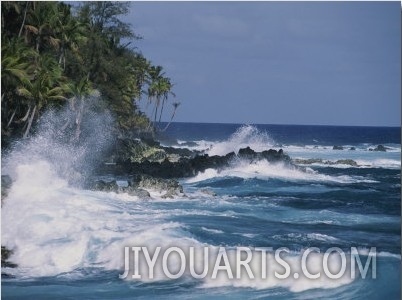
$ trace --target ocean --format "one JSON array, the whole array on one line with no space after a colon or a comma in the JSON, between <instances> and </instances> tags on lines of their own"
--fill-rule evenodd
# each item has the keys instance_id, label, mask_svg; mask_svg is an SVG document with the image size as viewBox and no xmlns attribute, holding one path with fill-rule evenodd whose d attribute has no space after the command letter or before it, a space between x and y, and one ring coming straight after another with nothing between
<instances>
[{"instance_id":1,"label":"ocean","mask_svg":"<svg viewBox=\"0 0 402 300\"><path fill-rule=\"evenodd\" d=\"M150 299L154 298L175 299L399 299L401 276L401 151L400 128L323 126L172 123L162 143L168 146L189 148L213 155L223 155L247 147L257 151L280 148L291 157L296 167L281 163L235 160L223 170L208 169L194 177L180 179L185 194L172 199L163 199L158 191L151 191L151 201L129 195L85 190L70 184L67 177L76 174L67 170L70 165L87 161L78 159L82 153L95 151L89 146L84 149L62 149L47 135L39 135L30 142L3 156L3 172L12 175L14 182L2 209L2 245L15 250L10 259L18 268L2 268L2 298L7 299ZM181 273L183 262L180 251L185 253L185 268L179 278L168 278L161 258L155 262L155 274L152 280L143 256L139 256L141 278L124 277L125 251L134 259L132 247L153 253L160 246L161 252L171 249L170 256L166 255L166 264L172 275ZM195 263L198 275L208 265L209 273L203 278L196 278L190 273L188 252L191 247L197 251ZM367 266L366 275L351 277L352 254L357 254L363 266ZM244 249L249 249L253 259L248 268L237 263L250 253ZM306 262L307 271L302 269L302 254L311 249ZM210 254L204 265L200 249L208 249ZM262 276L263 256L266 252L267 276ZM387 151L371 151L379 145L385 146ZM281 264L275 253L282 248L279 256L285 263ZM216 278L212 278L212 268L218 269ZM306 274L318 275L315 279L307 278ZM228 262L234 275L230 278ZM250 278L248 270L256 277Z\"/></svg>"}]
</instances>

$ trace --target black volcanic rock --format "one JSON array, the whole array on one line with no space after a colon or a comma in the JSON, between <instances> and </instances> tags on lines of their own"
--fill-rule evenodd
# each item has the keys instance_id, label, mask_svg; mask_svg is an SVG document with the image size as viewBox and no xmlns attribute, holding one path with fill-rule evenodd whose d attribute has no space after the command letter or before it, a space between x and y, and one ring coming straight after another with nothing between
<instances>
[{"instance_id":1,"label":"black volcanic rock","mask_svg":"<svg viewBox=\"0 0 402 300\"><path fill-rule=\"evenodd\" d=\"M238 151L238 156L241 158L245 158L243 157L250 158L251 158L255 156L256 154L256 152L249 147L245 147L247 148L243 148Z\"/></svg>"},{"instance_id":2,"label":"black volcanic rock","mask_svg":"<svg viewBox=\"0 0 402 300\"><path fill-rule=\"evenodd\" d=\"M386 147L382 145L378 145L377 147L372 150L375 151L386 152L387 148Z\"/></svg>"},{"instance_id":3,"label":"black volcanic rock","mask_svg":"<svg viewBox=\"0 0 402 300\"><path fill-rule=\"evenodd\" d=\"M191 177L196 175L200 172L202 172L209 168L221 169L229 166L231 162L235 159L249 160L251 162L264 159L270 162L276 163L279 162L291 163L290 157L284 153L282 149L278 151L271 149L261 152L256 152L248 147L240 149L237 155L233 152L229 153L224 156L217 156L219 155L210 156L206 154L193 157L182 157L176 162L172 162L167 159L161 162L151 162L147 160L140 162L134 162L126 161L122 163L127 174L143 174L155 177L168 179L169 178L178 178Z\"/></svg>"}]
</instances>

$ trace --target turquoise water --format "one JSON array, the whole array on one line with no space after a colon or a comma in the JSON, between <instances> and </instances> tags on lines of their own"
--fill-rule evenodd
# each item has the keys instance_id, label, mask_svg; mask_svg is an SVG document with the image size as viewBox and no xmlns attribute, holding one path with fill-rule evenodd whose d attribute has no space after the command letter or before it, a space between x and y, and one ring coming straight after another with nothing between
<instances>
[{"instance_id":1,"label":"turquoise water","mask_svg":"<svg viewBox=\"0 0 402 300\"><path fill-rule=\"evenodd\" d=\"M150 191L153 199L148 201L124 194L87 191L70 185L57 166L58 161L40 155L13 165L12 174L15 181L2 211L2 244L15 250L11 260L20 266L15 269L2 268L2 272L10 275L2 277L2 295L7 299L29 298L38 299L88 299L173 298L300 299L323 298L350 299L400 298L400 128L296 126L274 125L242 126L234 124L191 124L175 123L167 134L180 141L174 147L184 147L185 142L192 141L191 147L208 153L222 155L246 146L258 151L281 147L290 157L299 159L320 158L324 162L302 165L298 169L280 164L274 165L264 161L248 162L237 160L228 168L221 170L209 169L193 178L180 179L185 194L172 199L162 199L157 191ZM289 249L288 261L292 275L298 268L302 251L309 247L317 247L323 253L331 247L339 247L348 257L351 247L357 248L364 263L371 247L376 247L376 278L372 278L371 268L366 278L351 279L347 271L342 278L331 280L323 276L319 280L301 279L278 280L274 278L249 280L213 279L195 279L186 272L179 279L168 279L159 272L153 281L148 278L123 280L118 278L124 268L124 247L178 247L182 249L208 247L216 252L219 247L225 247L231 259L236 247L271 247L275 250L281 247ZM355 167L336 162L341 159L352 159L359 165ZM368 151L379 144L389 147L387 152ZM344 146L345 150L332 150L333 145ZM341 265L334 262L335 274ZM321 263L323 257L317 254L317 258Z\"/></svg>"}]
</instances>

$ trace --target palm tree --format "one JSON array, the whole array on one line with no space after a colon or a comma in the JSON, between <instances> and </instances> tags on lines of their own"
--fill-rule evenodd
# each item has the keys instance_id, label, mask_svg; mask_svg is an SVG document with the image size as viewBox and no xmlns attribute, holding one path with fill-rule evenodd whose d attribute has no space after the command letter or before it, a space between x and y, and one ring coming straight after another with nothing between
<instances>
[{"instance_id":1,"label":"palm tree","mask_svg":"<svg viewBox=\"0 0 402 300\"><path fill-rule=\"evenodd\" d=\"M171 118L169 122L162 131L166 131L170 125L173 120L173 119L175 115L176 111L180 104L180 102L174 102L172 103L173 107L173 112Z\"/></svg>"},{"instance_id":2,"label":"palm tree","mask_svg":"<svg viewBox=\"0 0 402 300\"><path fill-rule=\"evenodd\" d=\"M40 55L38 61L35 71L33 80L25 84L24 86L17 89L18 94L26 98L29 102L27 113L26 127L23 138L27 137L30 131L35 115L38 119L41 109L46 105L53 104L54 101L66 100L65 94L69 91L69 87L63 83L61 70L54 58L48 55Z\"/></svg>"},{"instance_id":3,"label":"palm tree","mask_svg":"<svg viewBox=\"0 0 402 300\"><path fill-rule=\"evenodd\" d=\"M148 106L152 102L154 102L154 108L153 112L154 116L154 126L158 118L158 110L161 105L161 110L159 114L159 121L160 123L163 112L164 105L168 98L169 94L176 96L171 90L173 86L170 81L170 78L164 77L165 73L161 71L164 69L160 66L151 66L149 70L149 81L147 94L148 96Z\"/></svg>"},{"instance_id":4,"label":"palm tree","mask_svg":"<svg viewBox=\"0 0 402 300\"><path fill-rule=\"evenodd\" d=\"M34 49L39 53L41 51L45 41L49 44L54 48L57 48L59 44L59 40L54 37L54 29L56 26L58 17L57 2L38 2L34 1L31 9L27 17L25 28L25 35L27 42L32 41L34 45Z\"/></svg>"},{"instance_id":5,"label":"palm tree","mask_svg":"<svg viewBox=\"0 0 402 300\"><path fill-rule=\"evenodd\" d=\"M59 42L58 61L64 71L66 67L66 50L69 50L74 53L78 53L78 46L79 42L86 39L84 31L85 27L83 23L80 23L77 19L72 16L71 11L71 7L63 3L59 3L58 6L59 12L58 17L56 20L56 28L54 29L54 33L57 38Z\"/></svg>"},{"instance_id":6,"label":"palm tree","mask_svg":"<svg viewBox=\"0 0 402 300\"><path fill-rule=\"evenodd\" d=\"M1 53L2 51L1 70L1 76L2 96L1 94L2 111L3 117L8 120L6 127L9 128L17 112L22 109L23 103L15 94L16 89L24 85L29 84L29 78L32 71L30 61L37 55L34 51L28 48L17 40L3 42ZM14 111L9 118L9 108Z\"/></svg>"},{"instance_id":7,"label":"palm tree","mask_svg":"<svg viewBox=\"0 0 402 300\"><path fill-rule=\"evenodd\" d=\"M170 81L170 78L164 77L160 80L160 91L162 99L162 104L159 118L159 122L160 124L161 120L165 103L168 99L169 94L175 97L176 96L171 90L173 86Z\"/></svg>"}]
</instances>

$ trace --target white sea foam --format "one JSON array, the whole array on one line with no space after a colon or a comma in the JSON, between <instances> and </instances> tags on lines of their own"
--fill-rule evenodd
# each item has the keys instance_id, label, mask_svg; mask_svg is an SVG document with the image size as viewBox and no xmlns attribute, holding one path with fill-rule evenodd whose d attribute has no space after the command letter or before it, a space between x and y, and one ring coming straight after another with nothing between
<instances>
[{"instance_id":1,"label":"white sea foam","mask_svg":"<svg viewBox=\"0 0 402 300\"><path fill-rule=\"evenodd\" d=\"M294 240L297 241L315 241L328 242L332 242L339 241L339 239L332 236L327 235L318 233L310 233L306 234L296 233L288 233L290 234L281 235L277 235L273 236L274 239L282 241Z\"/></svg>"},{"instance_id":2,"label":"white sea foam","mask_svg":"<svg viewBox=\"0 0 402 300\"><path fill-rule=\"evenodd\" d=\"M222 230L212 229L204 227L201 227L202 230L213 233L218 234L223 234L224 232Z\"/></svg>"},{"instance_id":3,"label":"white sea foam","mask_svg":"<svg viewBox=\"0 0 402 300\"><path fill-rule=\"evenodd\" d=\"M16 170L15 180L2 210L2 244L15 251L10 260L18 264L18 268L7 270L10 274L29 277L65 275L82 278L77 270L90 267L105 270L117 270L122 273L124 262L124 246L146 246L151 254L158 245L165 249L173 246L185 250L194 247L199 250L205 246L209 247L211 256L208 260L208 274L204 279L200 279L203 288L211 288L229 286L263 289L281 287L297 292L317 288L335 288L352 282L348 271L340 279L330 279L323 274L321 269L323 254L313 253L309 255L308 267L311 274L319 271L324 275L316 280L305 278L300 269L300 253L291 253L285 258L293 273L286 279L279 279L274 276L274 272L283 273L283 268L274 259L273 254L267 255L267 279L261 277L261 252L255 252L250 267L256 279L249 279L244 269L240 279L229 279L221 270L215 280L211 276L216 260L218 247L202 243L184 234L180 222L167 222L165 218L169 211L153 209L138 198L120 194L79 190L68 186L67 182L58 176L50 163L43 161L37 161L30 164L21 164ZM168 280L159 260L155 265L154 278L149 278L145 261L140 259L141 280L145 282ZM173 274L178 268L178 261L173 259L168 261L168 267ZM315 233L310 239L331 241L331 237ZM228 255L231 267L235 265L235 251L228 249ZM329 264L333 270L339 270L339 261L330 257ZM224 234L221 230L202 227L203 230L216 234ZM191 278L187 267L184 277ZM300 274L300 278L296 279L292 276L296 272ZM253 234L242 234L252 239ZM200 267L197 259L196 265Z\"/></svg>"},{"instance_id":4,"label":"white sea foam","mask_svg":"<svg viewBox=\"0 0 402 300\"><path fill-rule=\"evenodd\" d=\"M187 183L193 183L203 181L214 178L225 177L237 177L247 179L251 178L268 179L274 178L291 181L300 181L325 182L348 183L363 182L372 183L376 181L357 176L352 177L347 175L333 176L322 174L309 168L305 171L280 163L271 163L265 160L263 160L252 162L242 160L238 160L232 164L232 166L222 170L208 169L200 173L194 177L187 180Z\"/></svg>"},{"instance_id":5,"label":"white sea foam","mask_svg":"<svg viewBox=\"0 0 402 300\"><path fill-rule=\"evenodd\" d=\"M7 167L14 181L2 209L2 244L13 251L10 260L18 264L18 268L6 270L10 274L29 277L52 276L63 274L73 274L80 269L89 267L110 270L122 270L124 262L124 246L146 246L151 249L157 246L187 248L191 246L200 247L204 245L184 233L182 223L166 221L167 214L171 212L153 208L147 203L129 195L81 190L69 185L70 173L66 171L71 157L77 156L73 148L62 149L61 144L58 150L41 156L40 148L51 147L47 139L31 141L29 148L14 154ZM350 177L326 177L322 174L291 169L280 164L272 165L265 161L252 164L240 161L231 168L219 173L215 170L207 170L202 179L220 176L237 176L248 178L258 176L265 178L285 178L293 180L356 180ZM306 278L279 280L272 276L265 280L250 280L245 276L237 280L230 280L221 275L215 280L208 275L204 281L204 287L233 286L261 289L273 287L284 287L295 292L316 288L331 288L351 283L350 276L346 275L339 279L332 280L323 276L318 280L310 280ZM315 273L318 264L322 262L322 254L311 254L309 266L311 272ZM288 259L293 272L300 271L300 258L295 256ZM270 268L274 264L272 255L267 258L268 270L283 273L283 268ZM158 264L155 273L155 280L167 280ZM251 269L258 272L260 265L257 258ZM330 259L330 264L336 268L340 265L338 261ZM235 215L235 212L229 210L219 214ZM221 234L220 230L204 228L205 230ZM217 246L206 245L216 252ZM233 260L234 254L232 250L228 257ZM144 275L142 281L152 281ZM88 156L85 148L83 158ZM320 235L311 238L325 238Z\"/></svg>"},{"instance_id":6,"label":"white sea foam","mask_svg":"<svg viewBox=\"0 0 402 300\"><path fill-rule=\"evenodd\" d=\"M284 259L289 266L291 271L291 275L284 279L277 278L274 273L283 274L285 269L277 263L273 254L269 253L266 257L267 275L264 279L262 275L262 263L261 252L257 251L253 253L253 258L250 263L250 268L255 278L249 278L244 269L240 279L229 279L226 272L220 272L216 279L212 279L210 275L205 278L204 288L213 288L226 286L243 287L258 289L264 289L281 287L286 288L293 292L300 292L311 289L320 288L326 289L331 288L335 288L343 285L350 284L353 280L350 275L350 262L346 261L346 272L339 279L331 279L325 275L322 267L324 254L311 252L308 257L307 264L311 274L321 273L320 277L316 279L311 279L307 278L301 269L301 257L300 253L295 255L291 253ZM329 256L328 263L328 268L335 274L340 268L341 262L338 255L334 254ZM235 251L228 251L228 256L230 264L235 266ZM293 276L296 272L298 276ZM234 276L237 273L233 272Z\"/></svg>"},{"instance_id":7,"label":"white sea foam","mask_svg":"<svg viewBox=\"0 0 402 300\"><path fill-rule=\"evenodd\" d=\"M177 223L163 221L164 212L147 210L147 206L137 198L122 194L86 191L69 187L66 181L57 176L56 172L47 161L37 161L30 164L22 164L17 166L15 180L2 209L2 244L14 251L10 261L17 263L19 267L9 271L18 275L31 276L52 276L67 272L71 272L80 267L101 267L107 269L121 269L124 260L122 251L126 245L143 245L157 243L163 245L171 243L178 245L185 244L186 238L174 237L181 225Z\"/></svg>"},{"instance_id":8,"label":"white sea foam","mask_svg":"<svg viewBox=\"0 0 402 300\"><path fill-rule=\"evenodd\" d=\"M249 147L256 151L260 152L268 149L274 145L274 142L268 133L259 131L255 126L248 125L244 125L239 128L231 136L228 140L214 143L211 148L206 151L210 156L215 155L224 155L228 153L233 152L237 153L241 148Z\"/></svg>"},{"instance_id":9,"label":"white sea foam","mask_svg":"<svg viewBox=\"0 0 402 300\"><path fill-rule=\"evenodd\" d=\"M391 159L381 158L377 158L379 159L367 160L361 159L357 159L355 160L358 165L362 167L377 168L401 169L401 160Z\"/></svg>"}]
</instances>

